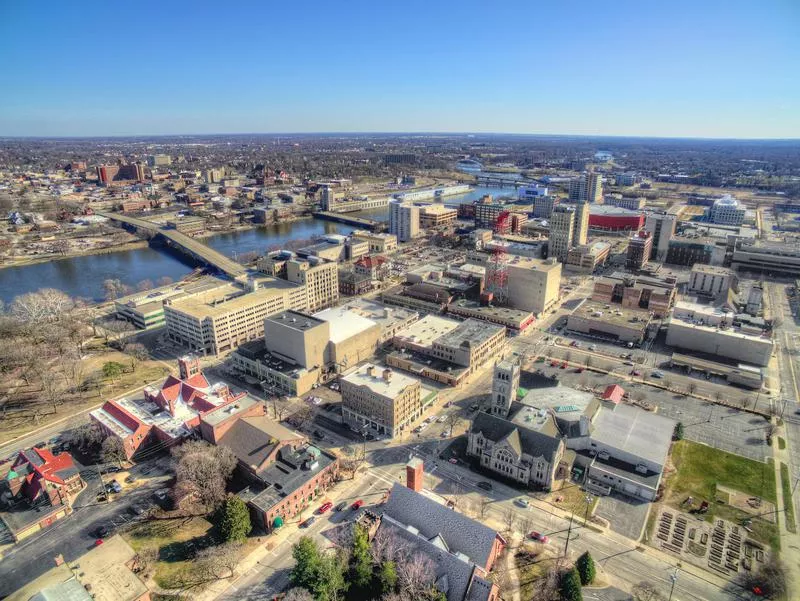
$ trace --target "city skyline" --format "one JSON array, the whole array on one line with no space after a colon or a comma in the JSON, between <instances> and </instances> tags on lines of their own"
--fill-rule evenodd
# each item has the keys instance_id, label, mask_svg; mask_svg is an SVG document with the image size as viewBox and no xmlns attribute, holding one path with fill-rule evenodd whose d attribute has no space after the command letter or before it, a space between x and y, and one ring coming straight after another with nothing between
<instances>
[{"instance_id":1,"label":"city skyline","mask_svg":"<svg viewBox=\"0 0 800 601\"><path fill-rule=\"evenodd\" d=\"M673 3L666 7L644 7L628 1L605 7L577 1L570 8L505 4L488 11L479 4L435 5L408 3L401 8L352 5L344 8L312 3L297 9L269 9L255 4L222 13L187 5L141 5L141 10L112 17L88 4L80 13L58 5L42 11L30 4L7 6L1 28L0 59L4 65L6 90L0 102L0 136L78 136L185 135L203 133L287 133L362 132L506 133L646 137L790 139L800 137L800 82L788 76L800 58L800 44L794 34L800 21L800 8L777 0L758 7L742 3Z\"/></svg>"}]
</instances>

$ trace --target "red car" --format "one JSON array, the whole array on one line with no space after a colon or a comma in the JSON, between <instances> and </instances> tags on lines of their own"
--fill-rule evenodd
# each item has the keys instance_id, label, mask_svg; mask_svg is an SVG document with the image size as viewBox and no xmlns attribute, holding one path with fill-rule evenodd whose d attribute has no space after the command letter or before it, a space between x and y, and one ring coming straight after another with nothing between
<instances>
[{"instance_id":1,"label":"red car","mask_svg":"<svg viewBox=\"0 0 800 601\"><path fill-rule=\"evenodd\" d=\"M550 364L551 367L557 367L559 364L560 363L556 360L552 360Z\"/></svg>"},{"instance_id":2,"label":"red car","mask_svg":"<svg viewBox=\"0 0 800 601\"><path fill-rule=\"evenodd\" d=\"M351 505L351 509L354 510L358 510L364 504L363 500L359 499Z\"/></svg>"},{"instance_id":3,"label":"red car","mask_svg":"<svg viewBox=\"0 0 800 601\"><path fill-rule=\"evenodd\" d=\"M561 363L560 369L566 369L567 365L568 365L566 361L565 361Z\"/></svg>"},{"instance_id":4,"label":"red car","mask_svg":"<svg viewBox=\"0 0 800 601\"><path fill-rule=\"evenodd\" d=\"M330 510L333 506L331 502L325 502L318 510L318 514L323 514Z\"/></svg>"},{"instance_id":5,"label":"red car","mask_svg":"<svg viewBox=\"0 0 800 601\"><path fill-rule=\"evenodd\" d=\"M538 532L534 531L529 534L529 538L530 538L543 544L547 544L549 541L549 537L546 536Z\"/></svg>"}]
</instances>

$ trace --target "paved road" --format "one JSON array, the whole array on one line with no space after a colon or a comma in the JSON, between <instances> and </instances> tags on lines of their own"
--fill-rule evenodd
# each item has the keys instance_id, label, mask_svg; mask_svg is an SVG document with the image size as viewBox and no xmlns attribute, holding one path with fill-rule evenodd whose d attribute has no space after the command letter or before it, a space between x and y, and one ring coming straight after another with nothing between
<instances>
[{"instance_id":1,"label":"paved road","mask_svg":"<svg viewBox=\"0 0 800 601\"><path fill-rule=\"evenodd\" d=\"M20 542L7 552L0 563L0 599L54 567L54 558L60 554L68 561L73 561L92 548L96 538L95 531L101 524L114 530L114 524L121 524L134 519L127 509L135 503L150 504L151 494L164 484L163 480L155 480L119 497L109 503L98 503L93 500L92 489L86 491L87 501L84 505L75 507L72 515L54 523L51 527Z\"/></svg>"}]
</instances>

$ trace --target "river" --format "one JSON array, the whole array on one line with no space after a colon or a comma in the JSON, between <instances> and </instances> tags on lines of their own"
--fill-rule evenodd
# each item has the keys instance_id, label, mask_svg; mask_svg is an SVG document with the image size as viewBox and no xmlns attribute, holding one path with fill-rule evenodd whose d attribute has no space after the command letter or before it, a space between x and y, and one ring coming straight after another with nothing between
<instances>
[{"instance_id":1,"label":"river","mask_svg":"<svg viewBox=\"0 0 800 601\"><path fill-rule=\"evenodd\" d=\"M100 254L65 258L43 263L0 269L0 301L10 304L15 296L47 287L59 289L72 296L98 301L103 300L103 280L118 279L128 286L134 287L143 280L155 281L165 276L178 280L193 270L193 265L179 254L165 250L148 247ZM229 256L255 251L262 252L269 247L281 245L289 240L307 239L324 234L335 233L348 234L354 227L315 219L304 219L297 221L260 227L244 231L214 235L203 240L209 246ZM476 188L468 193L444 198L444 203L453 204L473 201L485 194L508 195L514 191L486 188ZM364 216L378 220L388 220L388 208L362 212Z\"/></svg>"}]
</instances>

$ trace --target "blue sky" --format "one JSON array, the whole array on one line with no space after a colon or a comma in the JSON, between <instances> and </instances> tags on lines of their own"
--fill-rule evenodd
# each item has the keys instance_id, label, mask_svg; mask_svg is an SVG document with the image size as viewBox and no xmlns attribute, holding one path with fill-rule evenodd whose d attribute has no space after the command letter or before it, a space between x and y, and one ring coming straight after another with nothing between
<instances>
[{"instance_id":1,"label":"blue sky","mask_svg":"<svg viewBox=\"0 0 800 601\"><path fill-rule=\"evenodd\" d=\"M550 1L446 2L439 0L392 2L189 2L79 3L0 0L0 135L113 135L249 132L398 131L495 132L611 135L800 138L800 4L797 0L723 1Z\"/></svg>"}]
</instances>

